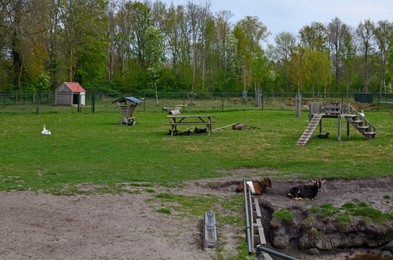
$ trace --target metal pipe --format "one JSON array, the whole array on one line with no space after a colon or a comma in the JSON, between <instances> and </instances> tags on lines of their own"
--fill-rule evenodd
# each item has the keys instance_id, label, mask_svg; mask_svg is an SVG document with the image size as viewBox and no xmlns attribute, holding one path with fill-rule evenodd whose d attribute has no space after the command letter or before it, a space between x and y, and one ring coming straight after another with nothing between
<instances>
[{"instance_id":1,"label":"metal pipe","mask_svg":"<svg viewBox=\"0 0 393 260\"><path fill-rule=\"evenodd\" d=\"M271 255L273 255L279 257L283 259L290 260L296 260L296 258L286 255L271 249L264 247L260 244L256 246L256 259L264 259L263 255L262 257L262 252L265 252Z\"/></svg>"},{"instance_id":2,"label":"metal pipe","mask_svg":"<svg viewBox=\"0 0 393 260\"><path fill-rule=\"evenodd\" d=\"M248 254L252 254L251 234L251 230L249 213L249 209L247 193L247 183L246 179L243 180L244 194L245 207L246 215L246 230L245 228L247 242L248 246Z\"/></svg>"}]
</instances>

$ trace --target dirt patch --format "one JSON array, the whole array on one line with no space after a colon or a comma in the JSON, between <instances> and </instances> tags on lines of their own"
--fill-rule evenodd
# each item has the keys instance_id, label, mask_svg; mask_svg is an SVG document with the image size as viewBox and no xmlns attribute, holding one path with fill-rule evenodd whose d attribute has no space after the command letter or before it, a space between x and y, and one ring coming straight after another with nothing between
<instances>
[{"instance_id":1,"label":"dirt patch","mask_svg":"<svg viewBox=\"0 0 393 260\"><path fill-rule=\"evenodd\" d=\"M187 188L168 189L164 187L153 187L155 193L148 192L142 187L127 186L127 192L120 195L91 195L57 196L40 193L26 192L0 192L0 238L2 242L0 249L0 259L197 259L211 259L217 257L215 250L203 250L200 219L159 213L157 210L161 205L154 195L160 192L188 195L203 195L207 194L229 199L233 196L242 196L234 191L236 186L242 179L242 171L237 171L236 176L228 175L216 179L200 180L187 183ZM303 208L330 203L337 207L354 199L366 202L371 206L385 212L393 210L392 177L364 180L328 180L316 200L304 201L295 201L287 198L286 193L291 186L301 183L293 181L283 182L273 181L273 188L260 198L271 203L275 206L284 208L294 206ZM220 241L223 256L228 260L236 254L236 244L243 231L232 226L223 226L221 232L225 238ZM316 258L296 253L302 259L314 259ZM92 187L84 186L80 188L90 190ZM331 254L326 259L334 259Z\"/></svg>"}]
</instances>

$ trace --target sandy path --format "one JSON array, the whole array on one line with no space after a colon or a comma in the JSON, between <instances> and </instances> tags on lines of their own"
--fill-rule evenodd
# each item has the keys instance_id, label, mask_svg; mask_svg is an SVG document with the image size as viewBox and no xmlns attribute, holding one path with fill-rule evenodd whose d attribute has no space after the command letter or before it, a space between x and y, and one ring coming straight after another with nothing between
<instances>
[{"instance_id":1,"label":"sandy path","mask_svg":"<svg viewBox=\"0 0 393 260\"><path fill-rule=\"evenodd\" d=\"M184 219L178 219L174 223L173 218L156 212L153 205L144 202L153 195L143 193L139 194L80 196L56 196L26 192L13 192L11 193L0 193L0 209L0 238L1 242L0 253L0 259L206 259L208 252L203 251L198 243L199 233L197 222L193 225Z\"/></svg>"}]
</instances>

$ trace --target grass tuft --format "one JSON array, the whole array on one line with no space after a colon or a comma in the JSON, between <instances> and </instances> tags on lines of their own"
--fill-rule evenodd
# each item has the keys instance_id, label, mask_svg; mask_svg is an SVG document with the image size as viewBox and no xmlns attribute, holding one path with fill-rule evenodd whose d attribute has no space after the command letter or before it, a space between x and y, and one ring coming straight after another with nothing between
<instances>
[{"instance_id":1,"label":"grass tuft","mask_svg":"<svg viewBox=\"0 0 393 260\"><path fill-rule=\"evenodd\" d=\"M294 217L292 212L289 211L284 209L280 209L282 210L278 210L273 213L273 218L279 219L288 222L292 222Z\"/></svg>"}]
</instances>

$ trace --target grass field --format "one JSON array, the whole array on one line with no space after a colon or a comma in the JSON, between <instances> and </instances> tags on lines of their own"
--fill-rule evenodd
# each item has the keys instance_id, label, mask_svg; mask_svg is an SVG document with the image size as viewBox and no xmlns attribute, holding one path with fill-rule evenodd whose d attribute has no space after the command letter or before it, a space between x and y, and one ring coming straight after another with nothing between
<instances>
[{"instance_id":1,"label":"grass field","mask_svg":"<svg viewBox=\"0 0 393 260\"><path fill-rule=\"evenodd\" d=\"M108 111L92 113L62 113L57 111L42 113L18 113L6 112L0 113L0 190L43 190L49 192L72 192L77 184L84 183L102 184L111 187L123 182L157 182L167 186L179 181L220 176L219 170L247 167L263 168L273 179L322 177L329 178L362 178L393 175L393 116L391 110L366 112L367 119L378 128L376 140L367 141L352 127L350 139L345 136L346 129L342 128L342 142L337 141L337 119L323 119L324 131L330 132L330 139L312 138L306 146L296 146L296 142L306 127L308 120L307 113L303 112L302 117L296 118L292 110L251 110L188 112L214 115L214 124L213 129L234 123L241 123L260 128L243 131L234 131L229 128L215 132L211 135L169 136L166 116L165 112L137 110L136 115L137 126L130 126L115 124L120 118L118 111L108 109ZM40 136L43 123L52 131L52 136Z\"/></svg>"}]
</instances>

